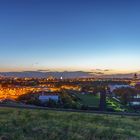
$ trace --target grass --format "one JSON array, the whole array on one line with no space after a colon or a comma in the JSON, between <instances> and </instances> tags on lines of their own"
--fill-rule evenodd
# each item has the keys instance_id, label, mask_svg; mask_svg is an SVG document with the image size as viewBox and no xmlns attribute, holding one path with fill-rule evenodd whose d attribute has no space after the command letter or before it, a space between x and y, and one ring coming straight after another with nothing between
<instances>
[{"instance_id":1,"label":"grass","mask_svg":"<svg viewBox=\"0 0 140 140\"><path fill-rule=\"evenodd\" d=\"M140 138L140 132L139 134L140 126L140 117L128 117L122 116L100 115L93 114L75 113L61 112L34 110L25 110L5 108L0 108L0 134L1 140L5 138L7 139L5 140L139 140Z\"/></svg>"},{"instance_id":2,"label":"grass","mask_svg":"<svg viewBox=\"0 0 140 140\"><path fill-rule=\"evenodd\" d=\"M76 94L80 99L82 104L88 106L100 107L99 106L99 96L97 96L90 94L86 94L84 95L80 94Z\"/></svg>"},{"instance_id":3,"label":"grass","mask_svg":"<svg viewBox=\"0 0 140 140\"><path fill-rule=\"evenodd\" d=\"M126 109L122 104L118 102L111 98L107 98L107 106L108 108L112 108L114 111L121 112L125 111Z\"/></svg>"},{"instance_id":4,"label":"grass","mask_svg":"<svg viewBox=\"0 0 140 140\"><path fill-rule=\"evenodd\" d=\"M124 105L123 105L115 100L116 99L111 98L107 98L107 106L108 108L112 108L113 110L117 112L121 112L126 111L126 112L135 113L135 111L129 107Z\"/></svg>"}]
</instances>

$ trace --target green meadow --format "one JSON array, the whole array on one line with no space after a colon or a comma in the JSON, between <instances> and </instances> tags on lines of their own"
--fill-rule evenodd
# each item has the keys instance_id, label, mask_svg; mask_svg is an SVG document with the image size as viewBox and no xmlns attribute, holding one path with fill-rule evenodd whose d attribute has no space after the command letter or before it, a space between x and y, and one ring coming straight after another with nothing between
<instances>
[{"instance_id":1,"label":"green meadow","mask_svg":"<svg viewBox=\"0 0 140 140\"><path fill-rule=\"evenodd\" d=\"M84 95L80 94L76 94L79 99L80 99L80 103L84 104L82 105L90 106L99 107L99 103L100 97L99 96L95 96L91 94L86 94Z\"/></svg>"},{"instance_id":2,"label":"green meadow","mask_svg":"<svg viewBox=\"0 0 140 140\"><path fill-rule=\"evenodd\" d=\"M107 115L87 114L81 113L59 112L54 111L36 110L17 109L5 108L0 108L0 140L140 140L140 117L133 117L121 116Z\"/></svg>"}]
</instances>

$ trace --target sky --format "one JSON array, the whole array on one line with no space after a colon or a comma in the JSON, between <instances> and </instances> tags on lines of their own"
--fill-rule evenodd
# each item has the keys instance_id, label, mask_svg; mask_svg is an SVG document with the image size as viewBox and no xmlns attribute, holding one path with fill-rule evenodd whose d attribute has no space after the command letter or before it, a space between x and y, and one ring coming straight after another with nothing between
<instances>
[{"instance_id":1,"label":"sky","mask_svg":"<svg viewBox=\"0 0 140 140\"><path fill-rule=\"evenodd\" d=\"M140 0L11 0L1 0L0 3L0 71L12 71L35 70L76 70L91 71L96 69L109 70L115 72L121 72L140 71L140 30Z\"/></svg>"}]
</instances>

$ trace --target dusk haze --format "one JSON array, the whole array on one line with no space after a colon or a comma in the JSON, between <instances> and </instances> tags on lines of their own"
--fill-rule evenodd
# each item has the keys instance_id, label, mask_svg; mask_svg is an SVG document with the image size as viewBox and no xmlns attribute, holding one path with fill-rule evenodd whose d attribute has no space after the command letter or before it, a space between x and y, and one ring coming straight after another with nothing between
<instances>
[{"instance_id":1,"label":"dusk haze","mask_svg":"<svg viewBox=\"0 0 140 140\"><path fill-rule=\"evenodd\" d=\"M0 140L140 140L140 0L0 0Z\"/></svg>"},{"instance_id":2,"label":"dusk haze","mask_svg":"<svg viewBox=\"0 0 140 140\"><path fill-rule=\"evenodd\" d=\"M137 0L119 0L115 1L109 0L85 0L37 0L2 0L0 3L0 39L1 37L0 46L0 62L1 64L0 71L13 71L36 70L40 69L47 70L47 69L60 71L67 70L77 70L90 71L93 69L110 69L115 72L121 72L125 73L130 72L136 72L140 70L140 65L138 61L140 58L139 51L140 53L140 42L139 38L140 30L139 26L140 24L140 7L139 9L140 2Z\"/></svg>"}]
</instances>

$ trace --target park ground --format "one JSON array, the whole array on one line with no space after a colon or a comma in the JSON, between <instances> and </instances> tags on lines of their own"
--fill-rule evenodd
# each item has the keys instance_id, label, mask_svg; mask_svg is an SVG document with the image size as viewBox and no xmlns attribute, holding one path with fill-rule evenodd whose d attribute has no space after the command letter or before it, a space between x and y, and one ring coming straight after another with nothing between
<instances>
[{"instance_id":1,"label":"park ground","mask_svg":"<svg viewBox=\"0 0 140 140\"><path fill-rule=\"evenodd\" d=\"M91 140L139 140L140 138L140 132L139 134L140 126L140 117L115 116L113 115L101 115L93 114L77 113L63 112L39 110L14 109L10 108L0 108L0 139L6 138L8 140L63 140L86 140L84 139Z\"/></svg>"}]
</instances>

